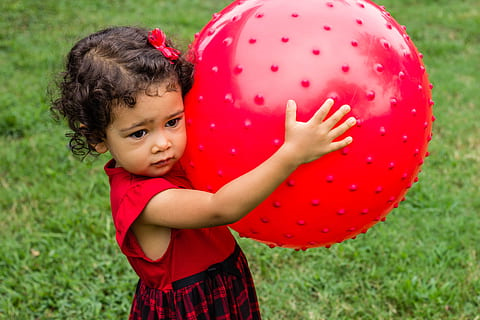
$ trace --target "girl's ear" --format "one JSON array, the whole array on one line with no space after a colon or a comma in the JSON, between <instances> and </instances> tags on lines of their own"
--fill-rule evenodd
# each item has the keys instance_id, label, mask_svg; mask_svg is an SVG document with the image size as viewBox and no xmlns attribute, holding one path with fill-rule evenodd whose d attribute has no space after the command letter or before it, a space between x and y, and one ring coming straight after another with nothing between
<instances>
[{"instance_id":1,"label":"girl's ear","mask_svg":"<svg viewBox=\"0 0 480 320\"><path fill-rule=\"evenodd\" d=\"M108 150L108 148L106 144L104 143L106 142L102 142L94 145L92 145L96 151L97 152L101 154L106 153Z\"/></svg>"},{"instance_id":2,"label":"girl's ear","mask_svg":"<svg viewBox=\"0 0 480 320\"><path fill-rule=\"evenodd\" d=\"M108 150L108 148L104 141L100 143L96 144L91 144L91 148L92 146L95 150L97 152L101 154L106 153ZM87 127L85 124L81 123L79 126L80 129L87 129Z\"/></svg>"}]
</instances>

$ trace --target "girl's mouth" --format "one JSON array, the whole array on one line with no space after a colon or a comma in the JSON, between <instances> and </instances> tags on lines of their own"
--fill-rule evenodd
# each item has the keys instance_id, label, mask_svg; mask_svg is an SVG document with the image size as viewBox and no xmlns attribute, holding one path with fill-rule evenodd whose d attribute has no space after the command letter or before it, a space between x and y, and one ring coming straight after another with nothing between
<instances>
[{"instance_id":1,"label":"girl's mouth","mask_svg":"<svg viewBox=\"0 0 480 320\"><path fill-rule=\"evenodd\" d=\"M158 161L152 164L154 166L161 166L159 167L167 165L173 158L166 158L166 159Z\"/></svg>"}]
</instances>

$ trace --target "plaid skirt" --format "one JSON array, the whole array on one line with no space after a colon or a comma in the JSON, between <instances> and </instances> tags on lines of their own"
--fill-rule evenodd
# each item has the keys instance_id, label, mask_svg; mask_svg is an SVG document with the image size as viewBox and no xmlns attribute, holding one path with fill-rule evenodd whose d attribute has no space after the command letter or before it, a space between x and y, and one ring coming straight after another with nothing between
<instances>
[{"instance_id":1,"label":"plaid skirt","mask_svg":"<svg viewBox=\"0 0 480 320\"><path fill-rule=\"evenodd\" d=\"M261 320L260 313L252 277L244 254L237 245L233 254L223 262L210 266L207 270L172 283L173 290L161 290L147 287L141 279L138 283L131 310L129 320L158 320L162 319L191 320Z\"/></svg>"}]
</instances>

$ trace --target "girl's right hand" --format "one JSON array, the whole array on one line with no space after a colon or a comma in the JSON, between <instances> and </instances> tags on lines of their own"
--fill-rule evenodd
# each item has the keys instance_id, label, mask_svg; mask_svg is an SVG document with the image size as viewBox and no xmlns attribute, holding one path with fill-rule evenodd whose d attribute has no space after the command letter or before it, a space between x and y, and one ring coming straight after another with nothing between
<instances>
[{"instance_id":1,"label":"girl's right hand","mask_svg":"<svg viewBox=\"0 0 480 320\"><path fill-rule=\"evenodd\" d=\"M300 122L296 120L297 108L295 101L291 100L287 101L286 116L286 123L285 142L282 147L289 153L294 164L299 165L313 161L328 153L345 147L353 141L350 136L338 141L333 141L336 139L357 123L356 119L352 116L336 127L344 116L350 112L350 106L344 105L335 112L330 117L326 118L334 103L333 99L327 99L311 118L306 122Z\"/></svg>"}]
</instances>

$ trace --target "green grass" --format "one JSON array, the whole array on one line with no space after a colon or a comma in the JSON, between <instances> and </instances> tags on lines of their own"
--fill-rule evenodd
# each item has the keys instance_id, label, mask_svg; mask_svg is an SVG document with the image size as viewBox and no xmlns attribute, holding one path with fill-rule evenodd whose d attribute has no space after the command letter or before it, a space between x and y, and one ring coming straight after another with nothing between
<instances>
[{"instance_id":1,"label":"green grass","mask_svg":"<svg viewBox=\"0 0 480 320\"><path fill-rule=\"evenodd\" d=\"M105 158L80 162L69 155L63 135L66 128L50 119L46 91L54 76L60 70L64 55L76 39L109 25L140 25L150 27L161 27L187 44L214 13L226 5L228 0L148 0L144 1L122 0L101 1L15 0L0 3L0 219L0 319L126 319L137 278L116 246L109 208L107 182L102 169ZM248 239L239 239L249 259L265 319L329 319L431 319L480 320L480 199L480 113L479 109L480 15L477 0L388 0L380 1L407 30L424 57L434 88L436 122L428 160L420 178L400 208L391 213L387 221L372 228L367 234L327 249L321 248L300 252L284 249L272 249Z\"/></svg>"}]
</instances>

